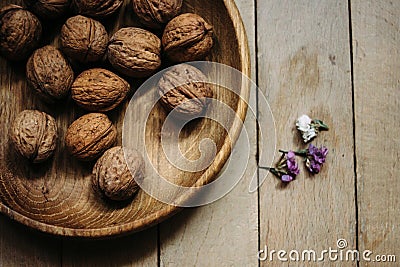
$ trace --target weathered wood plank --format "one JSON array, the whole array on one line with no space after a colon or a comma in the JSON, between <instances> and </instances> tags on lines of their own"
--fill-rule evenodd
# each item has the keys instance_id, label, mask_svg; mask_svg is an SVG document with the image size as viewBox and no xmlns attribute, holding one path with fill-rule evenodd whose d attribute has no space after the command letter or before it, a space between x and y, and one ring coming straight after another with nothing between
<instances>
[{"instance_id":1,"label":"weathered wood plank","mask_svg":"<svg viewBox=\"0 0 400 267\"><path fill-rule=\"evenodd\" d=\"M257 193L250 194L248 190L252 172L256 167L255 155L257 142L256 135L255 120L253 116L249 116L245 123L247 128L250 129L249 136L252 147L251 157L248 169L250 170L233 191L223 198L216 202L200 208L186 209L176 216L160 225L160 252L161 250L160 261L161 266L258 266L256 254L258 247L258 218ZM253 1L235 0L245 24L251 52L251 59L253 78L255 73L255 36L254 5ZM236 146L239 152L242 147L246 146L246 142L239 141ZM232 160L245 160L238 155L234 155ZM255 100L255 92L252 92L252 99Z\"/></svg>"},{"instance_id":2,"label":"weathered wood plank","mask_svg":"<svg viewBox=\"0 0 400 267\"><path fill-rule=\"evenodd\" d=\"M358 202L359 220L359 245L361 250L369 249L376 254L396 254L399 262L400 252L400 215L399 211L400 199L400 171L398 165L400 142L398 135L400 128L400 45L400 33L399 29L400 1L389 1L351 0L352 10L354 75L355 109Z\"/></svg>"},{"instance_id":3,"label":"weathered wood plank","mask_svg":"<svg viewBox=\"0 0 400 267\"><path fill-rule=\"evenodd\" d=\"M2 241L5 241L3 246L9 246L9 250L4 249L1 254L4 259L3 263L7 263L6 265L24 264L29 265L37 265L41 266L47 264L54 266L60 264L67 266L96 266L103 265L107 266L114 265L153 266L157 265L157 241L156 228L128 237L115 240L93 241L72 240L64 239L61 250L61 242L57 239L47 239L39 237L37 241L30 240L37 237L34 235L28 235L27 244L32 243L38 247L34 248L26 247L26 251L20 252L12 246L13 242L18 245L26 239L19 237L14 241L10 242L8 236L14 237L8 226L1 230L5 232L2 236ZM248 239L249 248L252 252L257 249L257 240L258 236L256 227L252 231L255 240ZM255 201L253 212L255 216L248 217L253 220L252 223L248 224L246 219L239 221L246 226L257 224L257 205ZM236 240L241 242L244 235L240 235ZM255 131L251 133L252 137L255 145ZM252 166L255 167L255 161L253 158ZM233 227L224 234L228 235ZM227 205L232 205L229 201ZM234 251L230 254L234 256ZM254 249L250 248L252 244ZM49 252L51 256L46 255ZM21 247L25 248L23 244ZM63 254L61 258L60 253ZM247 261L242 262L247 263Z\"/></svg>"},{"instance_id":4,"label":"weathered wood plank","mask_svg":"<svg viewBox=\"0 0 400 267\"><path fill-rule=\"evenodd\" d=\"M1 215L0 218L0 266L58 266L61 262L61 240L33 231ZM14 71L5 60L1 60L1 68L0 87L4 93L4 91L12 91L13 82L23 78L24 73L20 70ZM0 8L8 4L22 4L22 0L7 0L0 3Z\"/></svg>"},{"instance_id":5,"label":"weathered wood plank","mask_svg":"<svg viewBox=\"0 0 400 267\"><path fill-rule=\"evenodd\" d=\"M0 266L58 266L61 262L61 240L29 229L25 226L19 224L1 215L0 218Z\"/></svg>"},{"instance_id":6,"label":"weathered wood plank","mask_svg":"<svg viewBox=\"0 0 400 267\"><path fill-rule=\"evenodd\" d=\"M303 114L322 119L331 126L331 130L320 135L314 143L327 146L330 150L327 162L319 175L310 176L301 163L301 173L297 180L287 186L283 186L279 180L270 175L260 190L260 249L279 250L297 250L314 249L319 254L323 249L336 248L336 243L339 238L347 239L349 248L356 248L355 184L353 154L352 99L348 7L346 1L327 1L311 0L290 1L258 0L257 5L259 85L265 93L275 116L277 136L277 148L286 149L306 148L295 128L296 118ZM261 132L267 132L273 126L266 115L260 113ZM273 152L261 146L260 150L265 154L260 160L260 165L269 165L265 158ZM275 254L273 262L263 261L261 266L283 266ZM260 169L260 178L268 173ZM326 257L325 264L332 265Z\"/></svg>"},{"instance_id":7,"label":"weathered wood plank","mask_svg":"<svg viewBox=\"0 0 400 267\"><path fill-rule=\"evenodd\" d=\"M97 266L157 266L157 244L156 239L157 233L157 229L155 227L136 234L120 238L108 240L63 240L63 266L86 266L84 267Z\"/></svg>"}]
</instances>

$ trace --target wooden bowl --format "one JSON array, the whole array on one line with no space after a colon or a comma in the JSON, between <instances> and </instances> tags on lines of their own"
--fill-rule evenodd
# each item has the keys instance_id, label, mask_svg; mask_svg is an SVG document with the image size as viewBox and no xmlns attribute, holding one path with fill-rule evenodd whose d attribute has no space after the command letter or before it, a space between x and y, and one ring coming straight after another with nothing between
<instances>
[{"instance_id":1,"label":"wooden bowl","mask_svg":"<svg viewBox=\"0 0 400 267\"><path fill-rule=\"evenodd\" d=\"M156 200L141 190L131 202L119 205L108 203L95 195L91 187L91 170L94 163L81 163L69 156L65 149L64 140L66 130L73 120L86 113L74 105L71 100L67 100L65 106L59 105L52 106L44 104L27 85L25 79L25 63L10 63L0 59L1 106L0 113L2 121L0 125L0 211L14 220L41 231L57 235L98 238L114 236L138 231L163 221L181 209ZM169 177L175 177L174 182L184 186L198 186L206 184L214 179L230 156L231 148L241 132L241 123L245 117L247 109L246 101L249 97L249 87L241 86L239 96L220 89L215 97L230 106L238 115L230 123L228 129L224 129L212 120L203 119L187 128L180 137L180 148L184 153L196 156L199 152L195 145L206 137L213 139L217 148L215 160L205 170L193 173L181 171L175 168L164 158L160 156L160 132L166 113L159 105L155 107L146 125L146 147L153 163L158 164L157 169L168 170ZM184 12L193 12L202 16L213 25L216 38L215 46L208 60L226 64L243 72L246 76L250 76L249 50L244 27L234 0L184 0ZM26 109L38 109L48 113L56 118L60 136L55 156L48 162L38 165L32 165L17 154L9 141L9 132L10 124L19 112ZM105 21L110 32L127 25L135 25L129 1L126 1L119 14ZM128 104L107 114L117 126L119 134L118 145L122 142L123 116ZM132 80L131 85L137 88L140 82ZM62 22L55 26L55 32L59 32ZM19 1L7 1L19 4ZM117 21L114 25L109 21Z\"/></svg>"}]
</instances>

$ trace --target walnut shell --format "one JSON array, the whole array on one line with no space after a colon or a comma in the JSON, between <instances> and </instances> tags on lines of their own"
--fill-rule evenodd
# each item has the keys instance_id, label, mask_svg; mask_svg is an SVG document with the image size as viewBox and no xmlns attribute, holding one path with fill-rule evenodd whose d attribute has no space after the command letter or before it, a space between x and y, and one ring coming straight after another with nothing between
<instances>
[{"instance_id":1,"label":"walnut shell","mask_svg":"<svg viewBox=\"0 0 400 267\"><path fill-rule=\"evenodd\" d=\"M39 44L42 32L42 27L40 22L34 14L16 5L9 5L4 7L0 11L0 54L10 60L18 61L21 60L26 59Z\"/></svg>"},{"instance_id":2,"label":"walnut shell","mask_svg":"<svg viewBox=\"0 0 400 267\"><path fill-rule=\"evenodd\" d=\"M56 123L54 118L43 112L36 110L25 110L18 115L12 125L10 136L15 148L20 154L34 163L39 163L44 161L51 157L54 153L58 136Z\"/></svg>"},{"instance_id":3,"label":"walnut shell","mask_svg":"<svg viewBox=\"0 0 400 267\"><path fill-rule=\"evenodd\" d=\"M142 24L147 27L154 29L160 29L173 18L180 13L182 6L182 0L132 0L133 8L139 19Z\"/></svg>"},{"instance_id":4,"label":"walnut shell","mask_svg":"<svg viewBox=\"0 0 400 267\"><path fill-rule=\"evenodd\" d=\"M130 89L130 85L123 79L117 75L105 69L95 68L83 72L77 77L72 86L72 98L81 107L89 111L105 112L113 109L121 103L126 97Z\"/></svg>"},{"instance_id":5,"label":"walnut shell","mask_svg":"<svg viewBox=\"0 0 400 267\"><path fill-rule=\"evenodd\" d=\"M97 158L115 143L117 135L117 131L115 127L105 114L97 113L89 113L75 120L69 127L66 134L65 139L67 149L71 155L82 161L90 161Z\"/></svg>"},{"instance_id":6,"label":"walnut shell","mask_svg":"<svg viewBox=\"0 0 400 267\"><path fill-rule=\"evenodd\" d=\"M52 102L62 99L68 95L74 79L74 73L69 63L68 62L59 50L52 46L46 46L35 51L29 59L26 68L26 74L28 83L45 101Z\"/></svg>"},{"instance_id":7,"label":"walnut shell","mask_svg":"<svg viewBox=\"0 0 400 267\"><path fill-rule=\"evenodd\" d=\"M98 18L103 18L109 16L114 13L120 8L123 3L124 0L72 0L72 4L73 8L77 14L79 14L91 17Z\"/></svg>"},{"instance_id":8,"label":"walnut shell","mask_svg":"<svg viewBox=\"0 0 400 267\"><path fill-rule=\"evenodd\" d=\"M117 31L111 38L108 48L108 59L113 67L120 72L128 76L137 78L150 76L152 74L161 66L161 41L157 36L150 32L139 28L129 27L127 28L123 28Z\"/></svg>"},{"instance_id":9,"label":"walnut shell","mask_svg":"<svg viewBox=\"0 0 400 267\"><path fill-rule=\"evenodd\" d=\"M213 45L213 27L209 24L201 17L198 15L190 13L185 13L175 18L168 23L163 33L162 42L166 55L171 61L178 62L194 61L203 59L210 51Z\"/></svg>"},{"instance_id":10,"label":"walnut shell","mask_svg":"<svg viewBox=\"0 0 400 267\"><path fill-rule=\"evenodd\" d=\"M25 5L35 14L44 19L56 19L63 16L67 11L70 5L71 0L24 0Z\"/></svg>"},{"instance_id":11,"label":"walnut shell","mask_svg":"<svg viewBox=\"0 0 400 267\"><path fill-rule=\"evenodd\" d=\"M136 181L144 179L145 165L143 158L136 150L130 149L124 149L120 146L118 146L110 149L105 152L102 157L100 157L93 168L92 177L92 183L95 191L112 200L119 201L130 199L139 189Z\"/></svg>"},{"instance_id":12,"label":"walnut shell","mask_svg":"<svg viewBox=\"0 0 400 267\"><path fill-rule=\"evenodd\" d=\"M109 37L108 39L108 34L104 26L99 22L90 18L78 15L68 19L61 29L61 49L66 55L72 59L82 63L87 63L99 61L104 57L107 48Z\"/></svg>"},{"instance_id":13,"label":"walnut shell","mask_svg":"<svg viewBox=\"0 0 400 267\"><path fill-rule=\"evenodd\" d=\"M207 77L198 69L188 64L181 64L172 67L163 74L158 84L158 92L161 98L161 102L168 112L174 110L172 114L181 119L190 119L204 113L209 103L209 98L213 98L213 92L211 86L205 81L208 81Z\"/></svg>"}]
</instances>

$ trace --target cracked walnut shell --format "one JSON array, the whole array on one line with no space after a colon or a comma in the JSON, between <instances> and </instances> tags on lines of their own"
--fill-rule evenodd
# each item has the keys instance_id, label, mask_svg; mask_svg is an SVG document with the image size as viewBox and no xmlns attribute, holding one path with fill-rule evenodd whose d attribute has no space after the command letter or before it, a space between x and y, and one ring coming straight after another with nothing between
<instances>
[{"instance_id":1,"label":"cracked walnut shell","mask_svg":"<svg viewBox=\"0 0 400 267\"><path fill-rule=\"evenodd\" d=\"M66 134L65 139L67 149L71 155L82 161L90 161L97 158L115 143L117 135L117 131L115 127L105 114L97 113L89 113L75 120L69 127Z\"/></svg>"},{"instance_id":2,"label":"cracked walnut shell","mask_svg":"<svg viewBox=\"0 0 400 267\"><path fill-rule=\"evenodd\" d=\"M72 4L73 8L77 14L79 14L91 17L99 18L103 18L109 16L114 13L120 8L123 3L124 0L72 0Z\"/></svg>"},{"instance_id":3,"label":"cracked walnut shell","mask_svg":"<svg viewBox=\"0 0 400 267\"><path fill-rule=\"evenodd\" d=\"M36 110L24 110L16 118L13 124L12 124L10 136L15 148L20 154L34 163L39 163L44 161L51 157L54 153L58 136L56 123L54 118L43 112Z\"/></svg>"},{"instance_id":4,"label":"cracked walnut shell","mask_svg":"<svg viewBox=\"0 0 400 267\"><path fill-rule=\"evenodd\" d=\"M142 180L144 178L145 164L141 155L135 149L124 149L120 146L117 146L110 149L105 152L102 157L100 157L93 168L92 177L92 183L95 191L108 198L115 201L123 201L131 198L139 189L136 181Z\"/></svg>"},{"instance_id":5,"label":"cracked walnut shell","mask_svg":"<svg viewBox=\"0 0 400 267\"><path fill-rule=\"evenodd\" d=\"M117 31L111 38L108 48L108 58L112 66L118 71L128 76L138 78L147 77L153 74L161 65L161 40L154 34L146 30L129 26L128 28L123 28Z\"/></svg>"},{"instance_id":6,"label":"cracked walnut shell","mask_svg":"<svg viewBox=\"0 0 400 267\"><path fill-rule=\"evenodd\" d=\"M104 26L99 22L90 18L78 15L68 19L62 27L61 32L61 48L66 55L72 59L82 63L89 63L102 60L105 54L107 48L109 37L108 39L108 34Z\"/></svg>"},{"instance_id":7,"label":"cracked walnut shell","mask_svg":"<svg viewBox=\"0 0 400 267\"><path fill-rule=\"evenodd\" d=\"M70 5L71 0L24 0L25 5L34 13L40 17L44 19L56 19L64 15L67 11Z\"/></svg>"},{"instance_id":8,"label":"cracked walnut shell","mask_svg":"<svg viewBox=\"0 0 400 267\"><path fill-rule=\"evenodd\" d=\"M201 17L198 15L190 13L185 13L175 18L168 23L164 31L162 38L162 42L166 55L171 61L178 62L194 61L203 59L210 51L213 45L213 27L209 24Z\"/></svg>"},{"instance_id":9,"label":"cracked walnut shell","mask_svg":"<svg viewBox=\"0 0 400 267\"><path fill-rule=\"evenodd\" d=\"M121 103L126 97L130 89L130 85L122 78L112 72L105 69L96 68L94 69L90 69L83 72L77 77L72 86L72 98L81 107L89 111L105 112L113 109Z\"/></svg>"},{"instance_id":10,"label":"cracked walnut shell","mask_svg":"<svg viewBox=\"0 0 400 267\"><path fill-rule=\"evenodd\" d=\"M0 11L0 54L10 60L18 61L21 60L26 59L39 44L42 32L42 27L40 22L34 14L16 5L9 5L4 7Z\"/></svg>"},{"instance_id":11,"label":"cracked walnut shell","mask_svg":"<svg viewBox=\"0 0 400 267\"><path fill-rule=\"evenodd\" d=\"M133 8L141 23L145 26L154 29L160 29L180 12L182 7L182 0L133 0L132 2Z\"/></svg>"},{"instance_id":12,"label":"cracked walnut shell","mask_svg":"<svg viewBox=\"0 0 400 267\"><path fill-rule=\"evenodd\" d=\"M69 63L68 62L59 50L52 46L46 46L35 51L29 59L26 68L26 73L28 84L45 100L49 102L54 102L67 96L74 80L74 73Z\"/></svg>"},{"instance_id":13,"label":"cracked walnut shell","mask_svg":"<svg viewBox=\"0 0 400 267\"><path fill-rule=\"evenodd\" d=\"M172 115L173 115L181 119L191 119L204 113L209 103L209 98L213 98L213 90L207 82L207 78L199 69L187 64L181 64L172 67L163 74L158 84L158 91L161 102L168 111L173 111Z\"/></svg>"}]
</instances>

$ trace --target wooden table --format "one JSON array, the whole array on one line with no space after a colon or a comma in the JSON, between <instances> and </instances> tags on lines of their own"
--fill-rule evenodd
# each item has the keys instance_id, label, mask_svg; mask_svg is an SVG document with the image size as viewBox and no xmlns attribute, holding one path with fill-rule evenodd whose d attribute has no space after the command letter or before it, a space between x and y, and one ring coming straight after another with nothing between
<instances>
[{"instance_id":1,"label":"wooden table","mask_svg":"<svg viewBox=\"0 0 400 267\"><path fill-rule=\"evenodd\" d=\"M201 208L187 209L166 222L143 232L115 240L85 241L61 239L34 232L2 216L0 222L0 266L193 266L258 266L257 252L266 246L271 250L311 250L321 251L330 247L337 248L337 239L346 239L349 249L370 250L375 254L395 255L400 263L400 170L399 158L400 142L399 134L400 126L400 1L351 0L347 1L325 0L262 0L256 1L236 0L246 25L252 54L253 78L267 97L275 117L278 136L278 147L287 149L303 146L294 127L294 120L303 113L322 119L331 126L331 131L322 133L315 143L330 147L328 159L320 175L312 176L302 173L298 180L283 188L277 179L270 176L257 192L250 194L248 188L251 177L247 175L230 194L215 203ZM254 149L249 163L251 168L257 168L258 151L265 149L257 140L256 121L251 118L245 122L251 130L250 141ZM326 261L318 263L298 263L292 262L292 266L316 265L321 266L357 266L355 262ZM267 114L259 113L260 132L268 129ZM283 266L275 254L274 262L260 261L262 266ZM379 266L361 260L358 266ZM268 164L262 156L259 164ZM260 177L267 173L260 169ZM237 149L244 145L239 143Z\"/></svg>"}]
</instances>

